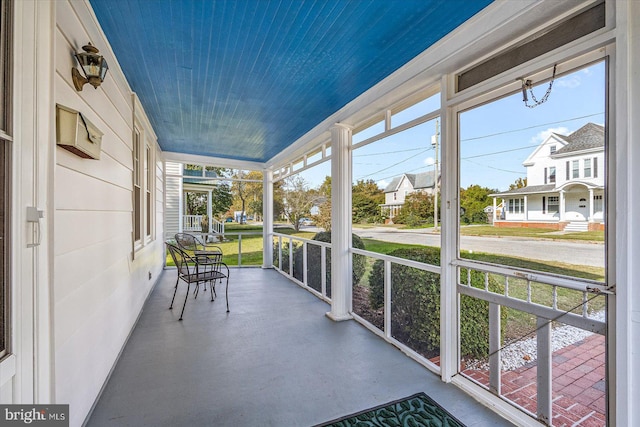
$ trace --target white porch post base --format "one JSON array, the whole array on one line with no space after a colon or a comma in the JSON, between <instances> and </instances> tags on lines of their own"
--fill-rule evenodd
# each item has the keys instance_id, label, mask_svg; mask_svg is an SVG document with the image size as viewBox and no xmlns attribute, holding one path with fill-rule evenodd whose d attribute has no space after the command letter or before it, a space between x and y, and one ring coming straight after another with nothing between
<instances>
[{"instance_id":1,"label":"white porch post base","mask_svg":"<svg viewBox=\"0 0 640 427\"><path fill-rule=\"evenodd\" d=\"M332 142L331 171L332 175L332 216L331 239L332 243L331 258L331 268L332 299L331 310L326 316L335 321L341 321L351 319L352 303L352 268L350 252L352 241L351 213L352 205L351 201L352 177L351 152L349 148L351 143L352 131L351 127L341 124L336 124L331 128Z\"/></svg>"},{"instance_id":2,"label":"white porch post base","mask_svg":"<svg viewBox=\"0 0 640 427\"><path fill-rule=\"evenodd\" d=\"M264 269L273 268L273 197L273 172L271 169L263 170L263 261L262 268Z\"/></svg>"},{"instance_id":3,"label":"white porch post base","mask_svg":"<svg viewBox=\"0 0 640 427\"><path fill-rule=\"evenodd\" d=\"M326 316L330 319L337 322L340 321L350 320L354 318L352 315L348 313L341 315L336 315L332 312L328 312L327 311Z\"/></svg>"}]
</instances>

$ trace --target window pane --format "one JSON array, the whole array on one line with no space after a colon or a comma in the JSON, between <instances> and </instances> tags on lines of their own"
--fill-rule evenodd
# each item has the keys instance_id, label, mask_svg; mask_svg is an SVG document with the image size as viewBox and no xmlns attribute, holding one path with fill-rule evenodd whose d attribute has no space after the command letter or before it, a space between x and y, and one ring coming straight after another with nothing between
<instances>
[{"instance_id":1,"label":"window pane","mask_svg":"<svg viewBox=\"0 0 640 427\"><path fill-rule=\"evenodd\" d=\"M393 115L391 121L391 126L393 128L439 109L440 107L440 100L441 96L439 92L430 97L411 106Z\"/></svg>"},{"instance_id":2,"label":"window pane","mask_svg":"<svg viewBox=\"0 0 640 427\"><path fill-rule=\"evenodd\" d=\"M604 243L605 215L595 196L605 193L604 172L595 177L596 164L602 168L605 156L605 63L601 62L558 78L547 102L533 109L525 108L521 93L516 93L460 113L460 241L461 257L524 268L603 281L605 256ZM571 248L566 247L568 238L573 241ZM534 92L549 86L539 85Z\"/></svg>"},{"instance_id":3,"label":"window pane","mask_svg":"<svg viewBox=\"0 0 640 427\"><path fill-rule=\"evenodd\" d=\"M439 142L439 119L434 119L386 137L364 146L353 149L353 186L352 191L353 215L352 219L354 232L370 238L372 251L390 253L399 248L387 243L392 242L415 246L440 246L440 235L433 229L437 217L439 223L439 185L441 149ZM425 229L420 233L404 233L397 227ZM368 224L386 225L386 229L372 229ZM397 256L406 258L408 254L400 252Z\"/></svg>"}]
</instances>

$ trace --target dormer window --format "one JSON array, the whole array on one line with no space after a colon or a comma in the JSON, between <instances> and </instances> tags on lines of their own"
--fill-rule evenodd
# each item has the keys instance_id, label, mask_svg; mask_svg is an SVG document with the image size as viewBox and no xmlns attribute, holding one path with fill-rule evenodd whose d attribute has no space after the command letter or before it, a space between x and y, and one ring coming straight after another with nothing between
<instances>
[{"instance_id":1,"label":"dormer window","mask_svg":"<svg viewBox=\"0 0 640 427\"><path fill-rule=\"evenodd\" d=\"M550 148L550 154L554 154L556 151L556 145L551 145Z\"/></svg>"}]
</instances>

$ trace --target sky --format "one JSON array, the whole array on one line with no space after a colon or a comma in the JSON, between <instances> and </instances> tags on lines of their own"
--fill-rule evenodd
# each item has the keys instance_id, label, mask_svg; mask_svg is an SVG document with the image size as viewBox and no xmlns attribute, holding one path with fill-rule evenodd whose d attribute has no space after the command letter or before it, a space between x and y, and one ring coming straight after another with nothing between
<instances>
[{"instance_id":1,"label":"sky","mask_svg":"<svg viewBox=\"0 0 640 427\"><path fill-rule=\"evenodd\" d=\"M604 61L555 79L548 101L534 108L525 107L520 92L479 107L460 113L460 183L463 188L476 184L501 191L505 190L519 177L526 178L526 168L521 164L529 155L551 132L567 135L589 122L604 125L605 96L605 71ZM435 153L431 140L436 132L436 119L353 151L353 180L373 179L382 189L396 176L406 173L416 173L434 170ZM439 108L439 93L419 104L392 117L392 126L409 121ZM310 186L315 189L330 173L330 162L326 162L301 174ZM354 135L354 144L384 130L380 123ZM549 86L549 82L533 87L533 93L537 99L542 99Z\"/></svg>"}]
</instances>

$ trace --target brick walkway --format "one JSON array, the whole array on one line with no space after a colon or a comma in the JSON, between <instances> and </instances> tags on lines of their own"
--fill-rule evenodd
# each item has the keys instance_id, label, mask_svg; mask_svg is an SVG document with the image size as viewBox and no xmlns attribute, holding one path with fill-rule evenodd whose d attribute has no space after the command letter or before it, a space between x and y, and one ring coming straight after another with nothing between
<instances>
[{"instance_id":1,"label":"brick walkway","mask_svg":"<svg viewBox=\"0 0 640 427\"><path fill-rule=\"evenodd\" d=\"M606 426L605 409L605 337L595 334L553 353L552 364L552 395L553 401L552 412L553 416L552 425L557 427L580 426L587 427ZM536 412L536 389L537 363L535 360L515 370L502 372L502 396L535 415ZM489 372L485 369L470 369L464 369L463 374L486 386L489 384Z\"/></svg>"}]
</instances>

